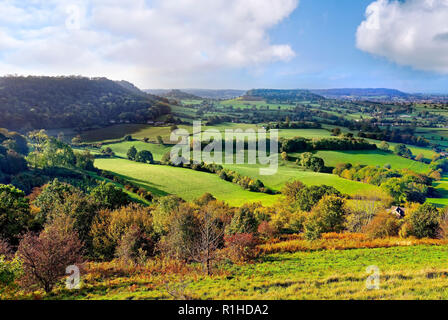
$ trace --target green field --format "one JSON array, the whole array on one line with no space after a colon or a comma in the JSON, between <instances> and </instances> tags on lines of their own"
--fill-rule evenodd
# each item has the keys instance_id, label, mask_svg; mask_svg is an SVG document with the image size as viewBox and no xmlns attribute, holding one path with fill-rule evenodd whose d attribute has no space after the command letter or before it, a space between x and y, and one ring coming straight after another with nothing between
<instances>
[{"instance_id":1,"label":"green field","mask_svg":"<svg viewBox=\"0 0 448 320\"><path fill-rule=\"evenodd\" d=\"M243 190L240 186L220 179L217 175L181 168L166 166L142 164L123 159L97 159L94 165L100 169L112 171L122 176L128 180L151 191L152 193L162 196L173 194L180 196L185 200L192 200L197 198L208 192L214 195L217 199L225 201L234 206L238 206L247 203L260 201L267 205L273 205L279 197L260 193L255 193Z\"/></svg>"},{"instance_id":2,"label":"green field","mask_svg":"<svg viewBox=\"0 0 448 320\"><path fill-rule=\"evenodd\" d=\"M142 183L156 194L177 194L187 200L193 199L211 190L217 198L227 201L233 205L238 205L245 202L261 201L266 205L272 205L277 198L269 195L246 192L236 185L223 181L211 174L196 172L187 169L158 166L148 166L144 169L138 164L122 160L96 160L98 167L119 173L135 179L140 179ZM255 179L259 179L268 187L279 192L287 181L299 180L308 185L328 185L333 186L343 193L352 195L360 193L379 191L378 187L344 179L334 175L303 171L291 162L281 162L277 174L270 176L261 176L259 170L261 165L248 165L226 164L224 167ZM339 163L346 163L381 166L388 164L394 169L403 169L407 168L422 173L428 173L429 165L400 157L393 154L377 150L375 151L320 151L315 154L324 159L326 166L334 166ZM87 132L93 140L104 138L110 139L133 132L132 136L138 140L147 137L154 142L159 134L165 141L169 141L170 127L152 127L145 125L120 125ZM135 146L139 150L148 150L152 152L156 161L160 160L164 154L170 150L170 146L148 143L137 140L136 141L107 144L120 158L126 158L126 153L131 146ZM279 136L289 138L299 136L310 138L331 137L330 126L323 129L285 129L279 130ZM218 125L201 127L203 130L210 129L218 130L223 133L227 129L257 129L261 126L249 124L226 123ZM448 181L443 181L435 185L444 198L434 199L428 199L429 202L442 206L448 205ZM414 155L422 153L429 159L435 154L431 149L409 146ZM193 191L183 186L178 186L178 180L182 179L188 186L189 178L196 177L191 181L196 181ZM180 127L192 132L192 126L180 126ZM199 174L205 181L200 183ZM294 158L300 154L289 154ZM390 143L392 149L397 144ZM378 140L371 141L379 144ZM209 187L214 184L214 189ZM166 175L165 179L160 177Z\"/></svg>"},{"instance_id":3,"label":"green field","mask_svg":"<svg viewBox=\"0 0 448 320\"><path fill-rule=\"evenodd\" d=\"M208 277L198 274L181 276L176 274L167 274L163 273L123 275L111 278L90 276L81 291L62 291L61 296L72 299L174 299L163 283L169 279L173 288L185 288L178 291L194 299L230 299L269 300L284 299L297 300L320 299L347 300L352 299L369 300L374 299L393 300L416 299L448 299L448 263L448 248L443 246L411 246L376 249L331 250L268 255L261 258L258 262L241 266L231 265L221 267L214 276ZM370 266L378 266L380 273L379 290L368 290L365 285L368 275L366 268Z\"/></svg>"},{"instance_id":4,"label":"green field","mask_svg":"<svg viewBox=\"0 0 448 320\"><path fill-rule=\"evenodd\" d=\"M224 167L235 171L243 175L253 178L259 179L267 186L275 190L280 191L286 182L290 182L296 180L300 181L307 185L327 185L332 186L341 192L352 195L367 191L375 191L379 189L375 186L371 185L344 179L332 174L317 173L303 170L293 164L289 163L285 165L280 160L278 171L275 175L268 175L266 176L260 175L259 170L260 166L244 164L240 165L237 164L223 165Z\"/></svg>"},{"instance_id":5,"label":"green field","mask_svg":"<svg viewBox=\"0 0 448 320\"><path fill-rule=\"evenodd\" d=\"M165 142L168 142L171 134L171 130L170 127L156 127L148 125L142 124L121 124L98 129L86 131L81 134L82 140L86 142L102 142L106 141L122 139L125 135L132 135L133 138L140 139L147 137L152 141L156 141L156 136L161 136ZM179 128L183 128L191 130L191 126L179 126Z\"/></svg>"},{"instance_id":6,"label":"green field","mask_svg":"<svg viewBox=\"0 0 448 320\"><path fill-rule=\"evenodd\" d=\"M358 164L376 166L380 166L382 167L387 164L391 165L392 169L409 169L421 173L427 173L429 170L429 165L423 163L400 157L392 153L383 152L383 151L376 150L374 151L320 151L315 154L324 160L327 166L335 166L339 163L350 163L354 165Z\"/></svg>"},{"instance_id":7,"label":"green field","mask_svg":"<svg viewBox=\"0 0 448 320\"><path fill-rule=\"evenodd\" d=\"M127 158L127 151L133 146L139 151L145 150L150 151L153 155L155 161L160 161L164 154L170 151L171 147L170 146L162 145L151 143L147 143L140 141L132 141L128 142L123 142L112 144L106 145L114 151L117 156L123 158Z\"/></svg>"}]
</instances>

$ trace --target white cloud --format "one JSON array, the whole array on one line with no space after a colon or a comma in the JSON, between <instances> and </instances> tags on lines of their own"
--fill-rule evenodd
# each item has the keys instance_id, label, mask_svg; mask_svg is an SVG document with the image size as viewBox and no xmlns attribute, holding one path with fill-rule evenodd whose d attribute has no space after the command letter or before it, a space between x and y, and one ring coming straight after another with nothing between
<instances>
[{"instance_id":1,"label":"white cloud","mask_svg":"<svg viewBox=\"0 0 448 320\"><path fill-rule=\"evenodd\" d=\"M416 69L448 74L448 0L409 0L401 1L377 0L369 5L366 11L366 18L357 29L357 48L372 54L385 57L398 64L412 67Z\"/></svg>"},{"instance_id":2,"label":"white cloud","mask_svg":"<svg viewBox=\"0 0 448 320\"><path fill-rule=\"evenodd\" d=\"M160 85L156 78L188 78L197 73L222 69L251 67L258 68L267 63L289 60L296 55L288 44L272 44L267 31L290 15L298 5L298 0L136 0L132 1L112 0L73 0L69 1L39 0L5 0L0 3L0 12L8 12L7 19L0 19L0 62L1 73L62 74L81 74L95 76L102 75L117 79L129 79L142 86Z\"/></svg>"}]
</instances>

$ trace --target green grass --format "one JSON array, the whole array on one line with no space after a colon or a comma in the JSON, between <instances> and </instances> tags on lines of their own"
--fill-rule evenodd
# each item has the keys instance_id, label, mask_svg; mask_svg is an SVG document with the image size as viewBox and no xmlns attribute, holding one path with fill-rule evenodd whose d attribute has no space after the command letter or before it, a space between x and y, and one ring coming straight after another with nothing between
<instances>
[{"instance_id":1,"label":"green grass","mask_svg":"<svg viewBox=\"0 0 448 320\"><path fill-rule=\"evenodd\" d=\"M255 193L243 190L240 186L221 180L217 175L181 168L166 166L142 164L123 159L95 159L95 166L101 169L114 172L122 176L126 179L152 192L157 195L162 196L173 194L177 195L188 201L195 199L208 192L214 195L217 199L225 201L234 206L239 206L245 203L256 202L261 202L266 205L273 205L279 197L260 193Z\"/></svg>"},{"instance_id":2,"label":"green grass","mask_svg":"<svg viewBox=\"0 0 448 320\"><path fill-rule=\"evenodd\" d=\"M117 140L122 138L127 135L132 135L133 138L138 139L142 139L146 137L152 141L156 141L157 136L161 136L165 142L168 142L171 134L171 130L170 127L156 127L148 125L140 124L121 124L98 129L86 131L81 134L82 140L86 142L104 142L112 140ZM178 126L181 128L190 129L190 126Z\"/></svg>"},{"instance_id":3,"label":"green grass","mask_svg":"<svg viewBox=\"0 0 448 320\"><path fill-rule=\"evenodd\" d=\"M303 170L291 163L284 164L280 160L278 171L275 175L270 175L264 176L259 174L259 168L262 166L245 164L239 165L237 164L223 165L224 167L235 171L243 175L253 178L259 179L267 186L275 190L280 191L286 182L290 182L296 180L300 181L307 185L327 185L332 186L341 192L352 195L357 194L361 192L370 191L374 192L378 190L378 187L371 185L344 179L332 174L317 173Z\"/></svg>"},{"instance_id":4,"label":"green grass","mask_svg":"<svg viewBox=\"0 0 448 320\"><path fill-rule=\"evenodd\" d=\"M448 299L448 268L447 264L448 248L441 246L411 246L375 249L361 249L337 251L332 250L268 255L261 258L257 263L240 266L232 265L221 267L221 271L210 278L202 275L148 274L137 274L132 276L96 277L88 279L85 287L78 291L65 291L50 298L81 299L173 299L163 282L169 281L171 288L185 286L184 294L199 300L211 299L226 300L238 299L257 300L297 300L320 299L347 300L354 299L365 300ZM380 271L379 290L368 290L365 284L369 275L366 270L368 266L377 266Z\"/></svg>"},{"instance_id":5,"label":"green grass","mask_svg":"<svg viewBox=\"0 0 448 320\"><path fill-rule=\"evenodd\" d=\"M392 169L409 169L421 173L427 173L429 170L429 165L423 163L400 157L392 153L383 152L383 151L376 150L374 151L320 151L316 153L316 156L323 158L327 166L334 166L340 163L348 163L377 166L378 165L382 167L387 164L391 165Z\"/></svg>"},{"instance_id":6,"label":"green grass","mask_svg":"<svg viewBox=\"0 0 448 320\"><path fill-rule=\"evenodd\" d=\"M146 143L141 141L132 141L128 142L124 142L113 144L108 145L105 147L110 147L115 153L118 157L127 158L127 151L133 146L139 151L145 150L149 151L153 154L155 161L160 161L164 154L170 151L171 147L169 146L150 143Z\"/></svg>"}]
</instances>

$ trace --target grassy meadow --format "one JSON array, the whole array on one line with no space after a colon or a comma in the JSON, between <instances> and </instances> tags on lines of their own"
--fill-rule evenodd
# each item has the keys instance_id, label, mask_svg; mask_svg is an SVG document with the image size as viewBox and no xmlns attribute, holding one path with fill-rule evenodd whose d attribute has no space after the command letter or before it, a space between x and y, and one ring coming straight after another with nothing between
<instances>
[{"instance_id":1,"label":"grassy meadow","mask_svg":"<svg viewBox=\"0 0 448 320\"><path fill-rule=\"evenodd\" d=\"M331 250L269 254L261 257L253 263L244 265L223 265L216 269L213 276L204 276L198 267L182 265L172 265L161 262L153 261L147 266L135 269L110 263L90 263L82 280L82 289L74 291L59 289L49 296L38 296L47 299L115 299L119 300L166 299L173 299L185 296L194 299L214 299L299 300L322 299L344 300L355 299L363 300L448 299L448 266L447 262L448 250L446 246L419 245L384 248L341 250ZM380 271L380 287L377 291L366 289L367 271L368 266L377 266ZM36 299L37 292L20 298Z\"/></svg>"},{"instance_id":2,"label":"grassy meadow","mask_svg":"<svg viewBox=\"0 0 448 320\"><path fill-rule=\"evenodd\" d=\"M256 202L261 202L267 205L272 205L277 201L278 196L269 195L261 193L256 193L243 190L240 186L220 179L217 175L181 168L166 166L142 164L123 159L96 159L95 164L97 168L114 172L126 179L150 191L156 195L162 196L174 194L179 196L185 200L192 200L198 198L208 192L213 194L217 199L225 201L234 206L238 206L245 203Z\"/></svg>"},{"instance_id":3,"label":"grassy meadow","mask_svg":"<svg viewBox=\"0 0 448 320\"><path fill-rule=\"evenodd\" d=\"M110 147L119 159L96 159L97 168L109 170L130 178L143 187L158 195L177 194L187 200L194 199L206 192L210 192L217 198L228 202L232 205L239 205L246 202L261 202L266 205L274 204L278 197L242 190L239 186L226 182L211 174L193 171L188 169L159 166L142 165L126 160L126 153L131 146L135 146L139 150L146 150L151 151L156 161L160 160L164 154L170 150L171 146L154 143L159 135L167 142L171 131L169 127L153 127L146 125L119 125L85 132L82 138L94 141L111 141L122 138L127 134L131 134L137 140L126 142L110 143L103 147ZM270 176L261 176L259 170L262 165L232 164L223 164L225 168L230 169L242 175L261 180L266 186L276 191L280 191L286 182L299 180L308 185L319 185L323 184L335 187L341 192L352 195L368 192L376 192L380 189L375 186L358 182L347 180L331 174L318 173L302 170L293 163L300 154L290 154L290 161L285 162L280 160L277 174ZM326 165L331 167L339 163L347 163L380 166L390 165L394 169L403 169L407 168L422 173L427 173L430 167L426 164L400 157L392 153L376 150L374 151L319 151L314 154L324 160ZM279 136L287 138L299 136L309 138L331 137L331 126L320 129L285 129L279 130ZM231 123L226 123L218 125L201 127L203 130L210 129L218 130L223 133L227 129L258 129L258 125ZM422 153L429 159L435 154L432 150L420 147L408 146L415 155ZM448 182L443 180L435 184L436 189L448 198ZM442 198L428 200L428 202L441 206L448 205L448 200ZM178 126L191 132L192 126ZM140 141L144 138L149 138L151 144ZM392 149L397 144L390 143ZM370 140L378 144L378 141Z\"/></svg>"},{"instance_id":4,"label":"grassy meadow","mask_svg":"<svg viewBox=\"0 0 448 320\"><path fill-rule=\"evenodd\" d=\"M377 150L372 151L318 151L315 155L323 159L324 159L326 166L335 166L339 163L351 163L354 165L358 164L376 166L381 166L390 165L392 169L409 169L421 173L427 173L429 170L429 165L401 157L394 154Z\"/></svg>"}]
</instances>

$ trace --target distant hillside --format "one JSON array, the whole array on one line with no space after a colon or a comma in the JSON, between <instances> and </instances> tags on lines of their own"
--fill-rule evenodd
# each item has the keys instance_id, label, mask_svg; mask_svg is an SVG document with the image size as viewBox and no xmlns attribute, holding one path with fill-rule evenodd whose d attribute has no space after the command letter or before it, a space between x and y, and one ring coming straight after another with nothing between
<instances>
[{"instance_id":1,"label":"distant hillside","mask_svg":"<svg viewBox=\"0 0 448 320\"><path fill-rule=\"evenodd\" d=\"M202 100L202 98L195 95L191 94L175 89L165 93L162 93L161 96L166 98L180 100Z\"/></svg>"},{"instance_id":2,"label":"distant hillside","mask_svg":"<svg viewBox=\"0 0 448 320\"><path fill-rule=\"evenodd\" d=\"M321 100L326 98L306 90L297 89L293 90L286 90L264 89L255 89L247 92L244 98L247 100L256 100L257 98L261 98L269 102L291 102L316 101Z\"/></svg>"},{"instance_id":3,"label":"distant hillside","mask_svg":"<svg viewBox=\"0 0 448 320\"><path fill-rule=\"evenodd\" d=\"M65 77L28 77L0 77L0 127L17 130L68 128L82 128L108 124L112 122L136 122L140 123L155 119L161 115L170 113L168 101L162 98L146 94L128 82L116 82L103 78Z\"/></svg>"},{"instance_id":4,"label":"distant hillside","mask_svg":"<svg viewBox=\"0 0 448 320\"><path fill-rule=\"evenodd\" d=\"M343 89L327 89L309 90L312 92L323 96L329 98L337 98L360 99L398 99L396 98L406 99L410 97L411 95L398 90L393 89L379 88L364 88L366 89L358 88L345 88Z\"/></svg>"},{"instance_id":5,"label":"distant hillside","mask_svg":"<svg viewBox=\"0 0 448 320\"><path fill-rule=\"evenodd\" d=\"M182 92L193 95L202 99L210 99L221 100L232 99L243 95L247 92L243 90L225 89L220 89L216 90L210 89L181 89ZM163 96L167 94L173 90L166 89L149 89L144 91L151 94Z\"/></svg>"},{"instance_id":6,"label":"distant hillside","mask_svg":"<svg viewBox=\"0 0 448 320\"><path fill-rule=\"evenodd\" d=\"M231 99L242 96L247 92L243 90L223 89L219 90L199 89L184 89L183 91L203 98L220 100Z\"/></svg>"}]
</instances>

